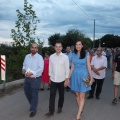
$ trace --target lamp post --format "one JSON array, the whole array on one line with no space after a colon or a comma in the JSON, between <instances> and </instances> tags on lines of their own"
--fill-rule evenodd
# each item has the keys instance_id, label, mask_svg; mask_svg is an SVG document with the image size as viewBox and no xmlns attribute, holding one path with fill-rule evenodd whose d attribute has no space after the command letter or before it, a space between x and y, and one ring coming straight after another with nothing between
<instances>
[{"instance_id":1,"label":"lamp post","mask_svg":"<svg viewBox=\"0 0 120 120\"><path fill-rule=\"evenodd\" d=\"M93 49L95 46L95 20L94 18L94 23L93 36Z\"/></svg>"}]
</instances>

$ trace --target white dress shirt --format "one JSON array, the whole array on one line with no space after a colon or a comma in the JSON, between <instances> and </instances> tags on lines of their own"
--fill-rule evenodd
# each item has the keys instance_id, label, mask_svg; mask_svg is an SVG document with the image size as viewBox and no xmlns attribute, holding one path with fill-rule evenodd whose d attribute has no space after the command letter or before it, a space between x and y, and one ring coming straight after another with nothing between
<instances>
[{"instance_id":1,"label":"white dress shirt","mask_svg":"<svg viewBox=\"0 0 120 120\"><path fill-rule=\"evenodd\" d=\"M103 56L99 57L96 55L92 57L91 65L92 65L97 69L101 67L102 67L102 66L107 68L107 58L106 57L102 55ZM93 78L100 79L106 78L105 77L105 75L106 69L102 69L104 70L97 71L101 74L99 75L97 75L92 69L92 74Z\"/></svg>"},{"instance_id":2,"label":"white dress shirt","mask_svg":"<svg viewBox=\"0 0 120 120\"><path fill-rule=\"evenodd\" d=\"M38 77L42 75L43 70L44 66L44 62L42 56L37 53L33 56L31 56L31 54L26 55L26 56L23 63L23 68L21 69L25 69L27 71L28 70L32 72L33 74L33 75L29 77Z\"/></svg>"},{"instance_id":3,"label":"white dress shirt","mask_svg":"<svg viewBox=\"0 0 120 120\"><path fill-rule=\"evenodd\" d=\"M69 73L69 60L67 56L68 55L66 55L62 53L61 52L59 56L55 55L57 54L55 53L51 55L49 61L49 72L50 80L54 82L58 82L56 83L63 82L67 77L68 79Z\"/></svg>"}]
</instances>

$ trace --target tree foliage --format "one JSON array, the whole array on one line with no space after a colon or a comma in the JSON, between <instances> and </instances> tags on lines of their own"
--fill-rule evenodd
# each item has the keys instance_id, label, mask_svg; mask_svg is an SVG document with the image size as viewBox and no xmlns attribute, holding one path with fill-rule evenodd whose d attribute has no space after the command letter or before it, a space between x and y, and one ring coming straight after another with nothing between
<instances>
[{"instance_id":1,"label":"tree foliage","mask_svg":"<svg viewBox=\"0 0 120 120\"><path fill-rule=\"evenodd\" d=\"M30 4L26 1L28 0L24 0L24 8L23 12L24 10L23 14L22 12L19 11L21 10L16 10L18 19L15 24L16 24L15 27L17 29L12 29L11 31L11 35L14 41L16 46L23 46L28 45L35 42L35 40L39 40L39 38L34 36L37 34L35 34L37 27L37 23L41 22L40 21L36 15L35 11L33 9L32 11L33 5Z\"/></svg>"},{"instance_id":2,"label":"tree foliage","mask_svg":"<svg viewBox=\"0 0 120 120\"><path fill-rule=\"evenodd\" d=\"M50 45L54 46L56 41L60 40L61 36L60 33L54 33L56 34L52 35L48 38L49 44Z\"/></svg>"},{"instance_id":3,"label":"tree foliage","mask_svg":"<svg viewBox=\"0 0 120 120\"><path fill-rule=\"evenodd\" d=\"M29 47L19 46L11 46L3 45L4 44L0 45L0 53L1 55L5 55L6 57L6 76L7 82L22 78L23 76L21 72L22 68L22 66L25 55L29 53Z\"/></svg>"},{"instance_id":4,"label":"tree foliage","mask_svg":"<svg viewBox=\"0 0 120 120\"><path fill-rule=\"evenodd\" d=\"M83 40L83 41L85 45L85 47L92 47L92 40L86 36L83 32L76 29L70 29L70 31L69 29L65 35L60 35L60 33L57 34L57 33L49 37L48 40L50 45L54 46L55 42L59 40L60 41L62 42L64 48L66 48L66 46L74 46L77 39L79 39Z\"/></svg>"},{"instance_id":5,"label":"tree foliage","mask_svg":"<svg viewBox=\"0 0 120 120\"><path fill-rule=\"evenodd\" d=\"M12 79L16 80L14 79L19 79L23 77L23 75L21 71L22 71L23 61L25 57L25 55L29 53L29 50L24 47L21 49L21 46L19 50L18 46L16 49L16 53L13 54L9 56L9 58L7 60L7 66L8 66L7 70L9 74L13 76L11 76L12 78Z\"/></svg>"},{"instance_id":6,"label":"tree foliage","mask_svg":"<svg viewBox=\"0 0 120 120\"><path fill-rule=\"evenodd\" d=\"M15 29L12 29L11 31L11 35L14 41L13 45L12 46L2 45L0 47L0 54L6 55L6 59L7 69L6 68L7 76L7 81L9 81L22 78L23 76L21 71L22 69L23 60L24 60L26 53L27 55L30 51L30 44L33 43L37 42L39 46L39 52L40 54L43 46L43 42L41 42L39 38L36 35L37 24L40 22L37 16L36 15L35 11L33 10L33 6L26 1L28 0L24 0L24 9L22 13L20 10L16 10L18 19L15 24Z\"/></svg>"},{"instance_id":7,"label":"tree foliage","mask_svg":"<svg viewBox=\"0 0 120 120\"><path fill-rule=\"evenodd\" d=\"M111 48L120 47L120 36L115 35L111 34L106 34L106 35L99 39L95 41L96 45L95 47L97 47L100 40L101 47L106 47Z\"/></svg>"},{"instance_id":8,"label":"tree foliage","mask_svg":"<svg viewBox=\"0 0 120 120\"><path fill-rule=\"evenodd\" d=\"M42 56L45 57L45 52L48 51L51 53L49 54L53 54L55 51L54 47L50 46L51 47L43 47L42 50Z\"/></svg>"}]
</instances>

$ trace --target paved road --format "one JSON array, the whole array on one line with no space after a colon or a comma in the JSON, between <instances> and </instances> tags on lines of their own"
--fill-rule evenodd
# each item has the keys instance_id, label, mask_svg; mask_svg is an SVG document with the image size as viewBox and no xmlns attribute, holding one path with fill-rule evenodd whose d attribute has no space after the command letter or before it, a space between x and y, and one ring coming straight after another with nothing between
<instances>
[{"instance_id":1,"label":"paved road","mask_svg":"<svg viewBox=\"0 0 120 120\"><path fill-rule=\"evenodd\" d=\"M23 92L23 88L21 88L14 93L10 95L8 95L2 98L0 98L0 120L31 120L29 119L36 120L75 120L76 113L77 111L77 107L74 94L70 92L69 93L65 93L65 99L63 111L60 115L59 113L59 115L55 112L54 116L48 118L43 115L47 112L48 112L48 106L49 92L48 90L42 91L39 92L39 102L38 111L35 117L33 118L29 118L29 113L30 115L29 109L29 105L25 97ZM113 98L113 86L111 76L111 69L107 69L107 77L105 80L102 93L101 95L101 99L100 100L96 100L95 98L91 100L87 100L86 98L86 102L83 114L82 115L82 120L120 120L120 103L119 103L116 105L112 105L111 102ZM57 100L56 102L56 111L57 109ZM58 99L58 95L57 94L56 98Z\"/></svg>"}]
</instances>

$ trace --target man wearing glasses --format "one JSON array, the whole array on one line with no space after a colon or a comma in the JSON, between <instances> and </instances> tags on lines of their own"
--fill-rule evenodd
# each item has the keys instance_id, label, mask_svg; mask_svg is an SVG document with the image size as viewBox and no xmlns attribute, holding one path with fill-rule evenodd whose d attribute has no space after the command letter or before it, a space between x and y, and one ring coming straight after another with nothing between
<instances>
[{"instance_id":1,"label":"man wearing glasses","mask_svg":"<svg viewBox=\"0 0 120 120\"><path fill-rule=\"evenodd\" d=\"M98 48L97 51L97 55L96 55L92 58L91 65L92 71L92 75L95 81L91 87L92 88L89 93L89 96L86 98L90 99L94 97L94 92L96 88L95 97L96 95L96 99L100 99L100 95L102 90L103 83L105 78L105 71L106 73L105 69L107 68L107 58L104 56L102 54L103 50L102 52L102 48Z\"/></svg>"}]
</instances>

